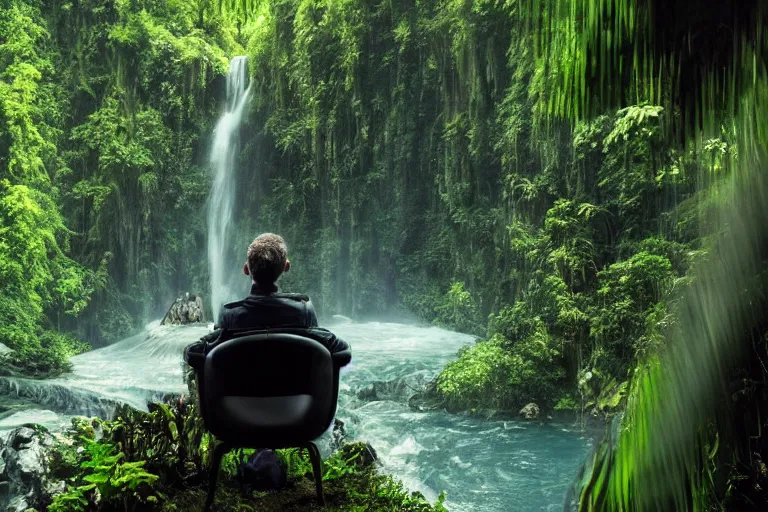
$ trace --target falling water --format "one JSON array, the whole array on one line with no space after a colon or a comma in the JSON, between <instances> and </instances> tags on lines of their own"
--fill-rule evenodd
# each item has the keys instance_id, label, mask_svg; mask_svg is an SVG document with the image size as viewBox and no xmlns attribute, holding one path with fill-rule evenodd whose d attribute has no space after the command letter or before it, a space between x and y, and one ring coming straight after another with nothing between
<instances>
[{"instance_id":1,"label":"falling water","mask_svg":"<svg viewBox=\"0 0 768 512\"><path fill-rule=\"evenodd\" d=\"M210 161L214 171L214 178L208 204L208 257L210 268L211 294L211 305L215 316L223 303L234 298L235 287L231 281L232 277L238 275L237 264L230 247L233 222L233 209L235 185L235 166L239 145L239 127L250 90L247 72L247 57L240 56L232 59L226 85L227 101L226 110L220 118L215 129Z\"/></svg>"}]
</instances>

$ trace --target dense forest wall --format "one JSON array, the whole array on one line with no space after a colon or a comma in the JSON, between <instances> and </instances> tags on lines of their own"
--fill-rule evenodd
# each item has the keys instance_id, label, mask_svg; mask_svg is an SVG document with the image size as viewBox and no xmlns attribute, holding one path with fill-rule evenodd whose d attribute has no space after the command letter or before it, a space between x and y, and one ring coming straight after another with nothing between
<instances>
[{"instance_id":1,"label":"dense forest wall","mask_svg":"<svg viewBox=\"0 0 768 512\"><path fill-rule=\"evenodd\" d=\"M288 238L295 270L283 278L285 286L311 293L323 313L375 317L394 307L452 328L488 336L492 340L469 351L441 377L441 389L455 407L512 407L533 399L568 407L585 402L614 407L626 390L626 382L639 354L653 351L669 318L665 298L680 283L697 251L700 221L707 203L695 193L709 188L701 169L721 170L730 146L726 139L712 138L706 153L684 152L667 131L670 117L659 94L630 94L626 106L575 124L553 121L554 79L553 60L535 52L535 40L512 5L495 2L324 2L284 1L263 3L246 44L255 88L254 107L247 128L239 200L243 231L241 245L254 232L273 229Z\"/></svg>"},{"instance_id":2,"label":"dense forest wall","mask_svg":"<svg viewBox=\"0 0 768 512\"><path fill-rule=\"evenodd\" d=\"M489 338L444 373L440 386L452 406L512 407L533 399L568 407L582 401L617 403L638 355L654 349L667 318L666 299L698 253L699 221L708 202L697 194L723 173L730 144L725 136L711 139L705 152L685 152L669 140L670 113L660 93L628 95L625 105L578 123L560 122L551 113L559 108L553 55L569 50L554 37L549 56L537 50L537 40L510 3L449 1L397 2L286 0L254 3L92 0L68 3L6 0L2 20L2 108L3 230L13 235L3 249L3 342L12 347L62 345L61 354L82 349L74 340L54 333L70 332L97 345L116 340L155 316L181 291L208 292L204 213L209 185L208 147L215 120L220 112L228 57L248 55L254 96L242 128L233 251L241 251L259 231L277 231L287 238L294 266L282 279L283 288L310 293L322 315L343 314L358 318L411 316Z\"/></svg>"},{"instance_id":3,"label":"dense forest wall","mask_svg":"<svg viewBox=\"0 0 768 512\"><path fill-rule=\"evenodd\" d=\"M208 188L207 147L222 88L217 78L227 71L226 51L236 43L219 22L183 2L117 2L110 0L47 2L7 0L0 10L0 200L4 206L0 210L0 284L2 291L0 314L0 341L17 350L20 365L32 364L31 373L55 371L62 357L84 347L57 332L70 332L97 345L120 339L151 318L159 316L179 291L205 288L206 278L204 225L199 212L204 209Z\"/></svg>"}]
</instances>

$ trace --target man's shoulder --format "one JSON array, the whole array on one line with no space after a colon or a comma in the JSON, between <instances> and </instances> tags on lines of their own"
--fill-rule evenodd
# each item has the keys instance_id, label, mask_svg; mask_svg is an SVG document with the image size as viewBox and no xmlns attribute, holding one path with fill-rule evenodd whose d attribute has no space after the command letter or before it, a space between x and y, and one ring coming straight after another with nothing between
<instances>
[{"instance_id":1,"label":"man's shoulder","mask_svg":"<svg viewBox=\"0 0 768 512\"><path fill-rule=\"evenodd\" d=\"M280 326L308 327L317 325L313 304L307 295L296 293L273 293L268 295L253 294L242 300L229 303L223 306L219 315L219 326L226 329L255 328L272 328Z\"/></svg>"},{"instance_id":2,"label":"man's shoulder","mask_svg":"<svg viewBox=\"0 0 768 512\"><path fill-rule=\"evenodd\" d=\"M283 293L281 292L273 294L273 297L280 298L288 299L300 302L309 302L310 300L309 296L305 294L293 293Z\"/></svg>"},{"instance_id":3,"label":"man's shoulder","mask_svg":"<svg viewBox=\"0 0 768 512\"><path fill-rule=\"evenodd\" d=\"M268 295L252 295L244 299L222 305L223 309L231 310L250 305L266 300L275 299L286 299L299 302L310 302L309 296L305 294L295 293L284 293L281 292Z\"/></svg>"},{"instance_id":4,"label":"man's shoulder","mask_svg":"<svg viewBox=\"0 0 768 512\"><path fill-rule=\"evenodd\" d=\"M231 310L245 305L247 300L248 299L244 299L242 300L236 301L224 304L222 307L223 310Z\"/></svg>"}]
</instances>

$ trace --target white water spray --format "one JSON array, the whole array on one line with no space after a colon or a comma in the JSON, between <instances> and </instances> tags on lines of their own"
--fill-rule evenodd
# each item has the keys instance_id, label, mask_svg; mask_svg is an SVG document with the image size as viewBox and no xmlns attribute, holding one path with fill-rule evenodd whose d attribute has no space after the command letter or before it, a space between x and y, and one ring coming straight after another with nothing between
<instances>
[{"instance_id":1,"label":"white water spray","mask_svg":"<svg viewBox=\"0 0 768 512\"><path fill-rule=\"evenodd\" d=\"M247 57L240 56L232 59L226 85L227 101L226 110L219 120L215 129L210 161L214 171L214 178L208 204L208 256L210 268L211 294L211 304L215 319L222 304L236 297L234 279L239 273L238 265L233 255L231 235L233 226L233 207L235 191L234 174L237 155L239 148L239 127L250 90L248 82Z\"/></svg>"}]
</instances>

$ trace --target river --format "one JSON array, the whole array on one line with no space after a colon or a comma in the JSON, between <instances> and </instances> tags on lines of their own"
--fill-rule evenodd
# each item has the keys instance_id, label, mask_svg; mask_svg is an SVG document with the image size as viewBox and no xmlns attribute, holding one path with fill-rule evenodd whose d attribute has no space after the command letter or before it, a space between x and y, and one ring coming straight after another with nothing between
<instances>
[{"instance_id":1,"label":"river","mask_svg":"<svg viewBox=\"0 0 768 512\"><path fill-rule=\"evenodd\" d=\"M434 376L455 355L458 349L474 340L469 336L433 327L419 327L400 324L372 322L334 325L332 330L352 345L353 362L342 371L338 418L344 421L349 437L370 442L377 451L384 470L400 478L410 489L419 491L433 501L443 489L447 494L447 507L453 512L562 511L566 492L593 441L575 425L486 420L438 412L413 412L406 403L409 395ZM181 352L184 346L209 331L205 326L161 326L155 321L142 333L105 348L72 357L73 373L46 381L0 378L0 394L5 412L0 413L0 430L7 430L28 422L40 423L55 431L67 427L73 415L110 415L116 403L126 403L145 410L147 401L186 391L182 376ZM359 390L377 384L377 399L358 399Z\"/></svg>"}]
</instances>

